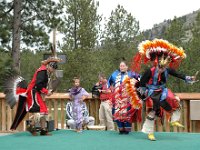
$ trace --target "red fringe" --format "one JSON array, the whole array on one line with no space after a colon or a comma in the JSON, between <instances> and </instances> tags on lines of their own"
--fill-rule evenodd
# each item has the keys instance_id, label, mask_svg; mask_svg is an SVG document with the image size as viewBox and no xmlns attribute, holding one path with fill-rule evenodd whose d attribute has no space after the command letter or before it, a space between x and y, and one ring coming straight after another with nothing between
<instances>
[{"instance_id":1,"label":"red fringe","mask_svg":"<svg viewBox=\"0 0 200 150\"><path fill-rule=\"evenodd\" d=\"M137 53L133 58L133 60L131 66L131 70L135 72L140 72L141 67L142 57L140 53Z\"/></svg>"},{"instance_id":2,"label":"red fringe","mask_svg":"<svg viewBox=\"0 0 200 150\"><path fill-rule=\"evenodd\" d=\"M142 120L142 113L141 109L142 105L143 104L139 103L140 99L138 99L137 95L133 95L135 94L134 89L132 89L130 81L130 78L126 78L123 83L118 87L117 86L118 90L115 89L115 91L112 98L113 102L114 105L115 103L115 99L122 100L125 98L129 98L131 97L132 99L130 103L116 111L113 115L114 120L126 121L131 123L134 122L141 122ZM127 92L127 94L123 95L119 93L121 93L124 91L122 90L126 90ZM125 110L126 110L128 111L125 113L121 113ZM130 108L132 109L128 110L126 109Z\"/></svg>"},{"instance_id":3,"label":"red fringe","mask_svg":"<svg viewBox=\"0 0 200 150\"><path fill-rule=\"evenodd\" d=\"M173 61L172 59L172 61L169 65L170 68L175 69L179 68L180 65L182 61L182 59L177 59L179 60L175 60Z\"/></svg>"}]
</instances>

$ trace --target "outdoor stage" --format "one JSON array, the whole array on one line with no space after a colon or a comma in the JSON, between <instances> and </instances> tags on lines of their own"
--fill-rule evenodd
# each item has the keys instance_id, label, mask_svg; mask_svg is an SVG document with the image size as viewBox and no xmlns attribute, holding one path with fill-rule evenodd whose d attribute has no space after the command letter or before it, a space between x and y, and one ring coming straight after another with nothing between
<instances>
[{"instance_id":1,"label":"outdoor stage","mask_svg":"<svg viewBox=\"0 0 200 150\"><path fill-rule=\"evenodd\" d=\"M159 132L155 133L157 141L148 141L146 135L140 132L132 132L128 135L120 135L115 131L102 131L86 130L81 133L77 133L71 130L59 130L52 132L53 136L39 136L35 137L31 136L28 132L22 132L4 136L0 136L0 149L3 150L123 150L127 149L134 150L189 150L196 150L200 149L200 133L189 133Z\"/></svg>"}]
</instances>

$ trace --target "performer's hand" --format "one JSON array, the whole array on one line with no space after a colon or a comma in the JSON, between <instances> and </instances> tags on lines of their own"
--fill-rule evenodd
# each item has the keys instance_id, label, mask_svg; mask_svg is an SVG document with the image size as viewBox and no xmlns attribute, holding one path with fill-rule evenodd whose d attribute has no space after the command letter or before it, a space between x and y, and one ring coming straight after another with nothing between
<instances>
[{"instance_id":1,"label":"performer's hand","mask_svg":"<svg viewBox=\"0 0 200 150\"><path fill-rule=\"evenodd\" d=\"M103 91L100 89L98 89L99 93L101 93Z\"/></svg>"},{"instance_id":2,"label":"performer's hand","mask_svg":"<svg viewBox=\"0 0 200 150\"><path fill-rule=\"evenodd\" d=\"M195 81L196 80L196 76L192 76L190 77L192 81Z\"/></svg>"},{"instance_id":3,"label":"performer's hand","mask_svg":"<svg viewBox=\"0 0 200 150\"><path fill-rule=\"evenodd\" d=\"M52 90L49 90L47 94L47 96L51 96L53 94Z\"/></svg>"},{"instance_id":4,"label":"performer's hand","mask_svg":"<svg viewBox=\"0 0 200 150\"><path fill-rule=\"evenodd\" d=\"M146 89L145 87L140 87L137 89L139 93L143 96L147 94Z\"/></svg>"},{"instance_id":5,"label":"performer's hand","mask_svg":"<svg viewBox=\"0 0 200 150\"><path fill-rule=\"evenodd\" d=\"M186 83L193 84L199 81L200 80L196 80L196 76L186 76Z\"/></svg>"},{"instance_id":6,"label":"performer's hand","mask_svg":"<svg viewBox=\"0 0 200 150\"><path fill-rule=\"evenodd\" d=\"M82 101L83 101L88 97L83 95L82 97Z\"/></svg>"}]
</instances>

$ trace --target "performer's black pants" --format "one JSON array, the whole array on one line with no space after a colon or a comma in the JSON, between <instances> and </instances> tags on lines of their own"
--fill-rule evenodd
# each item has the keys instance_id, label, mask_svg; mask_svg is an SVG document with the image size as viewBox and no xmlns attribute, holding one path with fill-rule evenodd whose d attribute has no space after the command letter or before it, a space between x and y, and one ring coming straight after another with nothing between
<instances>
[{"instance_id":1,"label":"performer's black pants","mask_svg":"<svg viewBox=\"0 0 200 150\"><path fill-rule=\"evenodd\" d=\"M153 109L156 113L157 116L159 116L160 112L160 107L161 107L165 110L169 112L170 110L171 112L172 108L168 102L165 100L167 99L160 101L160 99L162 92L158 92L160 91L156 92L153 92L151 96L150 96L153 101Z\"/></svg>"}]
</instances>

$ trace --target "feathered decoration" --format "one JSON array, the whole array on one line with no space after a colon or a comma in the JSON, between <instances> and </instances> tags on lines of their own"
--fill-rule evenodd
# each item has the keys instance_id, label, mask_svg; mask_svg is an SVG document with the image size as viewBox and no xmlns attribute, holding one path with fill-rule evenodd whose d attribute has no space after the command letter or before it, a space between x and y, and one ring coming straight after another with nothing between
<instances>
[{"instance_id":1,"label":"feathered decoration","mask_svg":"<svg viewBox=\"0 0 200 150\"><path fill-rule=\"evenodd\" d=\"M155 39L151 41L147 40L142 42L138 45L138 52L134 58L133 61L132 66L132 70L137 71L141 70L140 69L140 66L142 62L145 64L146 64L151 61L152 61L155 63L158 59L158 57L160 57L164 55L165 57L169 56L171 60L170 64L170 67L175 66L177 66L176 63L180 63L181 60L187 57L182 47L179 48L165 40L161 39Z\"/></svg>"},{"instance_id":2,"label":"feathered decoration","mask_svg":"<svg viewBox=\"0 0 200 150\"><path fill-rule=\"evenodd\" d=\"M139 97L138 97L136 88L137 80L135 79L131 79L127 77L119 87L117 87L113 95L113 102L115 106L115 110L113 116L114 120L118 120L132 123L133 122L137 122L137 121L141 122L141 113L142 103ZM118 107L118 103L120 104Z\"/></svg>"},{"instance_id":3,"label":"feathered decoration","mask_svg":"<svg viewBox=\"0 0 200 150\"><path fill-rule=\"evenodd\" d=\"M51 62L61 62L63 60L57 57L50 57L47 59L42 61L41 63L44 65L46 65L50 63Z\"/></svg>"},{"instance_id":4,"label":"feathered decoration","mask_svg":"<svg viewBox=\"0 0 200 150\"><path fill-rule=\"evenodd\" d=\"M14 75L16 76L11 76L5 80L4 84L4 88L5 98L7 103L10 107L12 109L18 101L20 95L26 97L27 81L26 83L25 79L18 75Z\"/></svg>"},{"instance_id":5,"label":"feathered decoration","mask_svg":"<svg viewBox=\"0 0 200 150\"><path fill-rule=\"evenodd\" d=\"M137 109L138 109L142 108L142 104L141 100L138 96L136 87L135 86L138 81L136 79L132 78L132 79L128 77L124 80L124 84L126 85L126 89L129 96L130 96L130 100L132 108Z\"/></svg>"},{"instance_id":6,"label":"feathered decoration","mask_svg":"<svg viewBox=\"0 0 200 150\"><path fill-rule=\"evenodd\" d=\"M59 58L58 59L57 54L55 48L55 46L51 45L51 57L50 57L47 59L42 61L41 63L44 65L46 65L50 63L51 62L60 62L63 60Z\"/></svg>"},{"instance_id":7,"label":"feathered decoration","mask_svg":"<svg viewBox=\"0 0 200 150\"><path fill-rule=\"evenodd\" d=\"M142 42L138 45L138 50L140 54L145 55L146 55L146 57L150 59L150 53L155 52L162 52L160 51L164 52L171 53L171 54L173 57L177 57L186 58L186 54L185 54L183 49L181 47L179 48L175 46L167 41L162 39L155 39L151 41L147 40Z\"/></svg>"}]
</instances>

